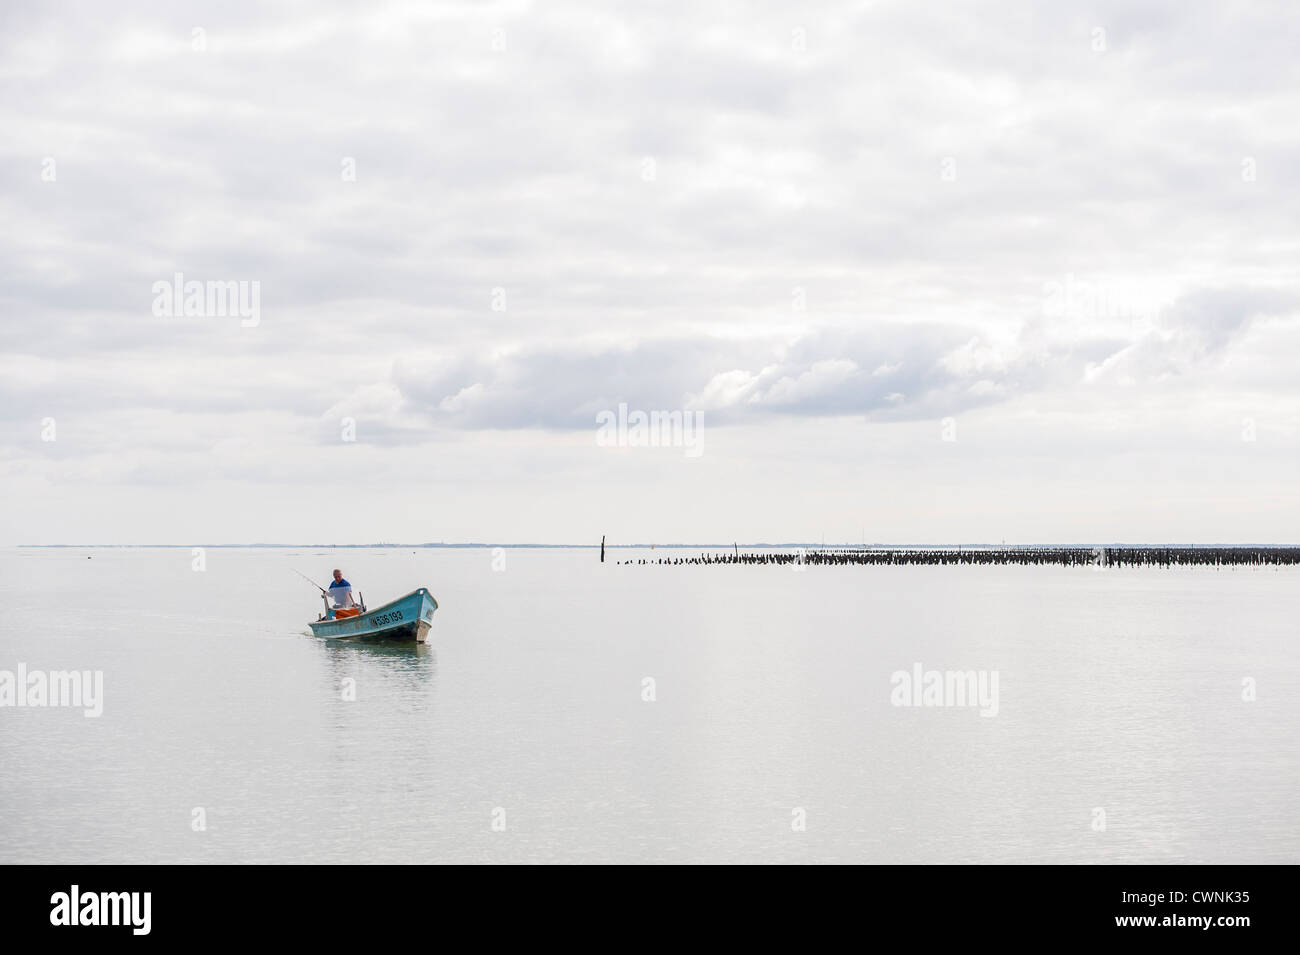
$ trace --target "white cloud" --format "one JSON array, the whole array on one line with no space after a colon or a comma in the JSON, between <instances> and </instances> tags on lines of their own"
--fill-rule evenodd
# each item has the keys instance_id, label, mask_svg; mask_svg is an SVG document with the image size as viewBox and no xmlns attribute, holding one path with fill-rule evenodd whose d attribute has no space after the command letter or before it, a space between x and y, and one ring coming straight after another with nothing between
<instances>
[{"instance_id":1,"label":"white cloud","mask_svg":"<svg viewBox=\"0 0 1300 955\"><path fill-rule=\"evenodd\" d=\"M1233 415L1258 419L1257 468L1285 485L1296 414L1295 172L1300 156L1290 131L1300 84L1286 5L1220 8L1107 0L1097 7L1045 9L1027 20L1014 4L937 8L905 3L831 4L791 16L788 5L604 7L571 4L227 6L8 3L0 14L0 216L0 480L30 496L57 485L89 507L103 488L187 488L202 480L271 484L310 474L322 485L365 479L357 451L385 445L398 483L453 441L457 467L503 475L496 500L465 511L488 527L542 480L577 480L597 469L570 460L599 409L694 407L709 411L708 460L724 459L795 525L812 505L764 456L790 426L840 439L853 422L932 436L934 419L962 416L956 447L921 441L891 461L898 479L934 477L930 458L999 440L987 460L1030 471L1044 509L1061 496L1059 475L1120 465L1107 435L1178 435L1185 460L1218 460ZM153 317L149 287L178 270L193 278L261 282L262 324ZM844 462L822 442L804 445L800 479L854 495L853 468L871 463L872 446L843 439L858 457ZM1071 435L1046 458L1010 463L1026 441L1022 415ZM60 519L35 509L6 516L5 539L41 540ZM106 536L146 527L168 529L146 509L102 507ZM703 510L728 529L751 519L733 492ZM1129 488L1116 483L1111 510L1143 521ZM337 418L357 418L357 448L338 446ZM615 513L618 493L595 487L584 501ZM41 443L38 423L57 418L59 442ZM1106 25L1107 50L1091 48L1095 25ZM565 537L566 515L556 513L549 536ZM414 506L423 489L388 492Z\"/></svg>"}]
</instances>

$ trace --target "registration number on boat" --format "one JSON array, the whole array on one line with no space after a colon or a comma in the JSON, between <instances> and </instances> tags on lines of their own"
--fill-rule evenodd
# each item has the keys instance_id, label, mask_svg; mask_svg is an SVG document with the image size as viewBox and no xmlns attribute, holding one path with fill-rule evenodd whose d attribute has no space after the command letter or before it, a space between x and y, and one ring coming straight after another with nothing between
<instances>
[{"instance_id":1,"label":"registration number on boat","mask_svg":"<svg viewBox=\"0 0 1300 955\"><path fill-rule=\"evenodd\" d=\"M399 611L393 611L369 617L369 623L373 626L382 626L392 622L398 622L403 620L403 614Z\"/></svg>"}]
</instances>

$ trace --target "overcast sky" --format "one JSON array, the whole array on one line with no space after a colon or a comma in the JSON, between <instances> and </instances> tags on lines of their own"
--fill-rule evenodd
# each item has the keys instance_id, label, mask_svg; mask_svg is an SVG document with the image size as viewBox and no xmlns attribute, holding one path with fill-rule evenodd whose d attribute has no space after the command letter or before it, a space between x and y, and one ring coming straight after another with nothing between
<instances>
[{"instance_id":1,"label":"overcast sky","mask_svg":"<svg viewBox=\"0 0 1300 955\"><path fill-rule=\"evenodd\" d=\"M0 9L0 490L0 543L491 541L647 541L1180 542L1300 541L1300 229L1300 13L1292 3L826 3L284 3L6 3ZM619 407L702 414L702 450L599 445L596 416ZM258 316L158 314L155 282L257 282Z\"/></svg>"}]
</instances>

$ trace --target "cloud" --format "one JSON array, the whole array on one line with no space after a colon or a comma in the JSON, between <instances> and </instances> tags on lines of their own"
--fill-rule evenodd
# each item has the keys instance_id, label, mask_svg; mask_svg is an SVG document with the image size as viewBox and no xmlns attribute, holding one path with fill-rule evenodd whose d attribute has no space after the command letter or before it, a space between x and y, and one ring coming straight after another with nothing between
<instances>
[{"instance_id":1,"label":"cloud","mask_svg":"<svg viewBox=\"0 0 1300 955\"><path fill-rule=\"evenodd\" d=\"M1300 151L1290 132L1300 78L1286 5L1221 8L1161 2L1038 10L1002 1L967 10L902 3L831 3L792 14L788 4L611 6L553 3L314 5L38 4L19 0L0 9L0 324L0 476L77 485L279 480L300 464L321 483L365 478L357 450L459 447L458 465L471 469L491 445L493 473L520 475L505 493L525 498L608 408L703 409L709 417L709 456L732 455L744 474L788 428L900 427L961 415L961 449L981 433L969 421L1040 418L1079 438L1063 463L1040 469L1047 501L1054 473L1096 466L1100 436L1125 430L1218 435L1225 413L1258 417L1261 435L1286 436L1297 405L1294 243ZM260 282L262 323L152 315L151 285L179 271L196 280ZM340 448L341 418L356 419L356 445ZM58 418L60 442L38 440L43 418ZM838 462L821 475L831 482L852 470Z\"/></svg>"}]
</instances>

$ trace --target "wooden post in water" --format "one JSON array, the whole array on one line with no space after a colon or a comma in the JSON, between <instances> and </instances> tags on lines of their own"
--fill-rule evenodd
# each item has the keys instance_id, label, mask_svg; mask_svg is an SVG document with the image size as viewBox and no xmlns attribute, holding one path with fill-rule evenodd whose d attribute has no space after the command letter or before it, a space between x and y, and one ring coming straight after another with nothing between
<instances>
[{"instance_id":1,"label":"wooden post in water","mask_svg":"<svg viewBox=\"0 0 1300 955\"><path fill-rule=\"evenodd\" d=\"M605 559L605 535L602 535L601 549L600 554L600 562L603 563Z\"/></svg>"}]
</instances>

